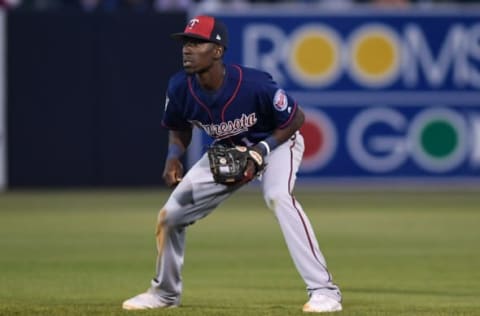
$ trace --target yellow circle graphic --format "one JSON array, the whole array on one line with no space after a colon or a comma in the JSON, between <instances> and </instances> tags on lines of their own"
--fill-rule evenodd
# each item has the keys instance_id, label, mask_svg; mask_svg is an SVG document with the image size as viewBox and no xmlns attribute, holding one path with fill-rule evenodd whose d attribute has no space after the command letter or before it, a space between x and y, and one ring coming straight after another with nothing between
<instances>
[{"instance_id":1,"label":"yellow circle graphic","mask_svg":"<svg viewBox=\"0 0 480 316\"><path fill-rule=\"evenodd\" d=\"M341 72L341 41L339 36L336 31L327 26L320 24L308 24L300 28L290 35L290 40L287 44L287 64L289 72L294 79L302 85L306 87L316 87L328 85L338 78Z\"/></svg>"},{"instance_id":2,"label":"yellow circle graphic","mask_svg":"<svg viewBox=\"0 0 480 316\"><path fill-rule=\"evenodd\" d=\"M400 40L395 32L386 25L378 24L368 24L354 31L349 40L350 53L349 51L351 65L350 70L354 78L362 84L374 87L383 87L392 83L398 76L400 70L401 48Z\"/></svg>"},{"instance_id":3,"label":"yellow circle graphic","mask_svg":"<svg viewBox=\"0 0 480 316\"><path fill-rule=\"evenodd\" d=\"M300 39L299 40L293 51L293 56L296 64L300 71L309 76L320 76L331 72L335 62L335 49L331 41L330 41L324 37L314 35Z\"/></svg>"},{"instance_id":4,"label":"yellow circle graphic","mask_svg":"<svg viewBox=\"0 0 480 316\"><path fill-rule=\"evenodd\" d=\"M355 59L360 70L370 76L382 76L390 72L394 66L397 58L395 49L391 41L382 34L370 34L359 40L355 53Z\"/></svg>"}]
</instances>

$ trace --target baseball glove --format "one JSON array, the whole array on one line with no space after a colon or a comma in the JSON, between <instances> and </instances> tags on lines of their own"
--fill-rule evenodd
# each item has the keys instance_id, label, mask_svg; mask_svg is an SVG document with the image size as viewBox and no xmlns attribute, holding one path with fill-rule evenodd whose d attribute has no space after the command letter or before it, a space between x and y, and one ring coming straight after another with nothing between
<instances>
[{"instance_id":1,"label":"baseball glove","mask_svg":"<svg viewBox=\"0 0 480 316\"><path fill-rule=\"evenodd\" d=\"M217 144L208 148L207 152L211 170L215 182L228 185L248 182L261 174L265 167L265 163L262 154L250 147L241 146L227 147Z\"/></svg>"}]
</instances>

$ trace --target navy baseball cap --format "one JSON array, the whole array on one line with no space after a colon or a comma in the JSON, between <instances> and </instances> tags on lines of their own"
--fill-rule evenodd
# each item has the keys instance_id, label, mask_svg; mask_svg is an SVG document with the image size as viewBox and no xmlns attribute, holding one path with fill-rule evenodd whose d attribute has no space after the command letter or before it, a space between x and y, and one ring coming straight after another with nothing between
<instances>
[{"instance_id":1,"label":"navy baseball cap","mask_svg":"<svg viewBox=\"0 0 480 316\"><path fill-rule=\"evenodd\" d=\"M227 48L228 44L228 33L227 28L224 23L218 20L211 16L196 16L189 21L185 28L184 32L171 34L174 39L193 38L207 41L219 44Z\"/></svg>"}]
</instances>

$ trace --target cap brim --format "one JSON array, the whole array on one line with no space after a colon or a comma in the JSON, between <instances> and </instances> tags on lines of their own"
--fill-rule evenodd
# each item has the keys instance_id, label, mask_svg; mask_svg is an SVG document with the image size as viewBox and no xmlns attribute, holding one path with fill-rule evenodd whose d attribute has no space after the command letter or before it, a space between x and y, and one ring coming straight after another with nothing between
<instances>
[{"instance_id":1,"label":"cap brim","mask_svg":"<svg viewBox=\"0 0 480 316\"><path fill-rule=\"evenodd\" d=\"M190 33L175 33L170 35L173 39L177 40L181 40L185 38L191 38L203 40L209 42L214 42L209 39L202 36Z\"/></svg>"}]
</instances>

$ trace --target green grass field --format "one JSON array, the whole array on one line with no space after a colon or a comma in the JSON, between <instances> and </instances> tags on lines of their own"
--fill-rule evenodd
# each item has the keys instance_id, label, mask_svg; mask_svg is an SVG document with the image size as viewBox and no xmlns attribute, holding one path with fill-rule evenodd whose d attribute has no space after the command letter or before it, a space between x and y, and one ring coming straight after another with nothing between
<instances>
[{"instance_id":1,"label":"green grass field","mask_svg":"<svg viewBox=\"0 0 480 316\"><path fill-rule=\"evenodd\" d=\"M307 298L303 283L294 267L273 214L264 207L260 194L244 191L231 198L211 215L188 229L187 238L183 306L177 309L129 312L121 310L122 300L146 290L154 271L155 248L154 229L157 212L165 200L167 192L150 190L15 192L0 194L0 315L256 315L302 315L301 308ZM480 192L415 192L320 192L297 192L315 228L321 246L335 280L341 287L344 297L344 311L335 315L480 315Z\"/></svg>"}]
</instances>

